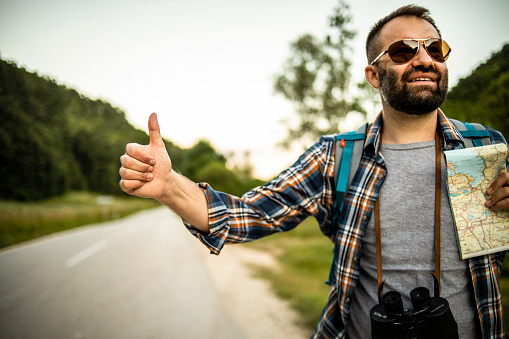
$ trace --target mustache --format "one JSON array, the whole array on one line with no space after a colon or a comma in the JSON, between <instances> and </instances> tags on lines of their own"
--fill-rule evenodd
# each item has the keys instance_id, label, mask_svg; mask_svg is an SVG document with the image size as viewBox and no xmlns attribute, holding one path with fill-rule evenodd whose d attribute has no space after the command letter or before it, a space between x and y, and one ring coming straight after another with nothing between
<instances>
[{"instance_id":1,"label":"mustache","mask_svg":"<svg viewBox=\"0 0 509 339\"><path fill-rule=\"evenodd\" d=\"M442 77L439 71L438 71L434 68L432 66L428 67L418 66L404 72L401 79L405 82L407 81L409 77L415 73L419 72L426 73L432 73L437 76L436 77L436 82L438 83L441 81Z\"/></svg>"}]
</instances>

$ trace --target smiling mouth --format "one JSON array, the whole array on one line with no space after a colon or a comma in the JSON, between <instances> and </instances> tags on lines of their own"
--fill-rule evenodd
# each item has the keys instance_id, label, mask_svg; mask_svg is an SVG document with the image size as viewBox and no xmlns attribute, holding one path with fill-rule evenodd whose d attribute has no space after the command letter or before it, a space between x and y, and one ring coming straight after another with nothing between
<instances>
[{"instance_id":1,"label":"smiling mouth","mask_svg":"<svg viewBox=\"0 0 509 339\"><path fill-rule=\"evenodd\" d=\"M410 83L415 82L433 82L433 80L429 78L417 78L409 81Z\"/></svg>"}]
</instances>

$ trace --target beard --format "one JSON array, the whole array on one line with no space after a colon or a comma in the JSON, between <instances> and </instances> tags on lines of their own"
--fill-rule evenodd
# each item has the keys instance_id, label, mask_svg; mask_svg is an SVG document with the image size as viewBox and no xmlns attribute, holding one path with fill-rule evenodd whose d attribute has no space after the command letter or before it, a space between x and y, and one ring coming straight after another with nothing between
<instances>
[{"instance_id":1,"label":"beard","mask_svg":"<svg viewBox=\"0 0 509 339\"><path fill-rule=\"evenodd\" d=\"M400 81L394 71L390 69L388 70L379 66L379 71L380 87L382 98L386 101L389 106L398 111L411 115L423 115L432 112L442 105L446 98L448 90L448 71L446 70L443 76L436 70L432 68L427 69L421 68L414 68L410 69L403 74ZM428 85L423 85L410 91L407 84L407 80L409 76L419 70L423 72L434 73L437 77L436 82L437 86L432 88Z\"/></svg>"}]
</instances>

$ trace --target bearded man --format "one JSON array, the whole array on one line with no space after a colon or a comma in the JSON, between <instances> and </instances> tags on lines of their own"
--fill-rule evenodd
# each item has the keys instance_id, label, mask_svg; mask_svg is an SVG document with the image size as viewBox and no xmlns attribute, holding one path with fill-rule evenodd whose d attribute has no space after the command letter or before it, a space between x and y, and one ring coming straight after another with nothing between
<instances>
[{"instance_id":1,"label":"bearded man","mask_svg":"<svg viewBox=\"0 0 509 339\"><path fill-rule=\"evenodd\" d=\"M461 261L456 243L453 219L446 188L447 176L442 151L465 148L464 140L453 124L439 108L446 98L448 82L446 61L451 51L426 8L411 5L399 8L375 24L368 36L366 46L368 65L365 70L366 80L380 92L383 108L376 120L369 125L359 166L344 200L342 212L338 218L333 218L336 195L334 181L336 136L324 136L301 156L295 164L268 183L250 191L240 198L214 190L206 183L195 184L173 170L161 137L155 113L149 119L150 145L128 144L122 159L120 188L129 194L157 199L181 216L191 233L197 237L215 254L219 254L225 244L254 240L274 233L291 230L310 215L315 217L323 233L336 243L330 293L313 338L343 338L362 339L371 337L370 309L379 303L378 293L382 274L384 290L401 291L402 304L409 305L408 291L421 286L433 292L436 283L430 274L433 270L440 285L441 296L447 300L454 319L451 323L461 338L504 338L501 295L498 276L505 253L495 253ZM486 193L491 197L485 205L492 210L509 209L509 175L504 171L494 181ZM487 127L492 143L507 143L501 134ZM380 237L375 236L379 228Z\"/></svg>"}]
</instances>

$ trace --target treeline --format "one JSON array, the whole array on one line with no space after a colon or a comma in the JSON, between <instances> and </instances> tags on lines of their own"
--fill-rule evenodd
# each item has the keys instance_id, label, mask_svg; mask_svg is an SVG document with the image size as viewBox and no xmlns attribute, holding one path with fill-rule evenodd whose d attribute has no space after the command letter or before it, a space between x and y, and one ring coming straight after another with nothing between
<instances>
[{"instance_id":1,"label":"treeline","mask_svg":"<svg viewBox=\"0 0 509 339\"><path fill-rule=\"evenodd\" d=\"M126 142L148 143L147 132L136 129L126 120L124 112L101 100L91 100L74 90L58 84L52 79L29 72L12 62L0 60L0 179L0 200L34 201L63 194L70 191L88 191L106 194L123 194L118 186L119 176L118 172L120 155L124 153ZM260 181L252 178L248 167L231 169L226 166L227 158L220 154L206 141L200 141L190 149L182 149L170 141L164 140L176 169L193 180L208 181L217 189L226 190L235 194L241 194L249 188L258 185Z\"/></svg>"},{"instance_id":2,"label":"treeline","mask_svg":"<svg viewBox=\"0 0 509 339\"><path fill-rule=\"evenodd\" d=\"M119 156L124 153L126 142L148 143L147 132L135 128L126 120L124 112L101 100L92 100L69 88L58 84L52 79L29 72L12 62L0 60L0 200L10 200L27 201L43 199L73 191L88 191L106 194L123 194L118 186ZM442 108L449 117L472 122L479 122L493 127L509 137L509 55L509 43L493 54L491 58L474 70L470 76L462 79L450 92ZM205 140L199 141L191 149L184 149L165 139L166 145L176 169L194 181L205 181L211 183L214 188L240 195L252 187L259 185L262 181L253 179L249 163L233 169L226 166L227 158L218 152Z\"/></svg>"},{"instance_id":3,"label":"treeline","mask_svg":"<svg viewBox=\"0 0 509 339\"><path fill-rule=\"evenodd\" d=\"M442 107L447 116L469 122L478 122L490 126L503 133L507 140L509 135L509 42L503 46L501 50L493 54L490 59L476 68L468 77L461 79L458 83L449 93L446 101Z\"/></svg>"}]
</instances>

